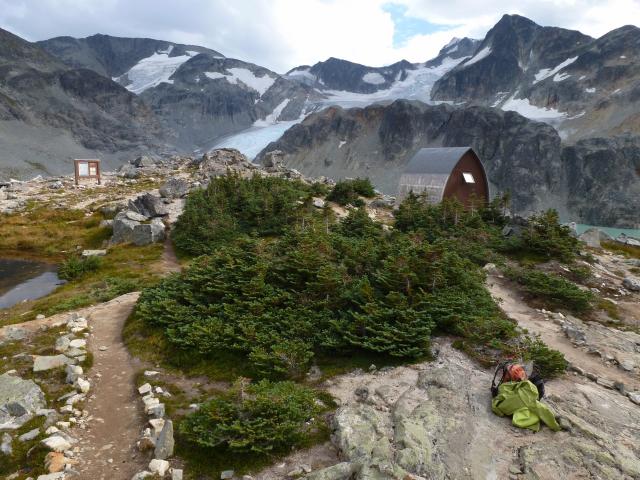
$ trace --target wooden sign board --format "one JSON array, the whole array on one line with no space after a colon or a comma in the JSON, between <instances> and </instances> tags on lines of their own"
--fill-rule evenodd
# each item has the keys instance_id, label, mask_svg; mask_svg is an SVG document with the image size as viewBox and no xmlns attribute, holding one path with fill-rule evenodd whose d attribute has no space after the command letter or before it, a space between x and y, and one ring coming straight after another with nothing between
<instances>
[{"instance_id":1,"label":"wooden sign board","mask_svg":"<svg viewBox=\"0 0 640 480\"><path fill-rule=\"evenodd\" d=\"M98 184L101 184L100 171L100 159L74 159L75 173L75 184L78 185L81 179L96 179Z\"/></svg>"}]
</instances>

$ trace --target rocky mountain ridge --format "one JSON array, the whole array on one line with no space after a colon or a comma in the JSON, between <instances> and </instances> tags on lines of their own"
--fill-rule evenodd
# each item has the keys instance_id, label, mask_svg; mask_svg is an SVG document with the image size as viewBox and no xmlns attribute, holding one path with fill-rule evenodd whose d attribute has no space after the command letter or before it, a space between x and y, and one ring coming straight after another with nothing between
<instances>
[{"instance_id":1,"label":"rocky mountain ridge","mask_svg":"<svg viewBox=\"0 0 640 480\"><path fill-rule=\"evenodd\" d=\"M5 172L23 174L27 172L56 173L68 166L72 156L95 155L98 151L108 164L116 165L123 156L148 151L163 151L172 135L165 131L146 104L133 94L111 80L88 69L68 67L38 47L4 30L0 30L0 141L3 152L2 165Z\"/></svg>"},{"instance_id":2,"label":"rocky mountain ridge","mask_svg":"<svg viewBox=\"0 0 640 480\"><path fill-rule=\"evenodd\" d=\"M513 212L524 215L543 209L556 208L564 218L579 219L584 223L635 228L639 221L633 200L640 195L640 139L636 137L603 138L582 141L571 147L563 147L558 133L546 123L532 121L514 112L484 107L455 108L448 105L431 106L415 101L399 100L387 106L375 105L364 108L345 109L333 107L307 117L303 122L290 128L279 140L268 145L259 156L260 161L268 151L281 150L285 164L308 175L327 175L334 178L367 176L385 193L395 193L400 175L413 154L421 147L472 146L480 156L488 175L492 196L510 191Z\"/></svg>"},{"instance_id":3,"label":"rocky mountain ridge","mask_svg":"<svg viewBox=\"0 0 640 480\"><path fill-rule=\"evenodd\" d=\"M432 100L464 102L468 105L478 105L498 107L504 110L514 110L530 118L544 120L558 126L564 138L571 141L597 135L607 136L626 132L639 133L640 69L640 28L629 25L616 29L597 39L592 38L579 32L555 27L543 27L519 15L505 15L487 34L472 58L465 60L444 75L433 85Z\"/></svg>"}]
</instances>

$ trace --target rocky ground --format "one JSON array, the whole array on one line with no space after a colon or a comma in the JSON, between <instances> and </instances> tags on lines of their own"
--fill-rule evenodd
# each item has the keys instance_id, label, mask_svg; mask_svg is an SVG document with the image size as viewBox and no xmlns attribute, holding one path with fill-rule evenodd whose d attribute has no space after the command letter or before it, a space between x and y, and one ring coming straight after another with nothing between
<instances>
[{"instance_id":1,"label":"rocky ground","mask_svg":"<svg viewBox=\"0 0 640 480\"><path fill-rule=\"evenodd\" d=\"M548 383L546 402L556 413L564 430L555 433L543 427L538 434L513 427L509 419L491 413L489 388L493 371L482 368L442 337L433 344L434 361L408 366L357 371L330 379L321 384L336 400L338 407L331 419L332 441L296 452L244 478L276 480L306 476L311 479L584 479L640 479L640 293L633 288L639 261L593 249L590 286L616 306L617 316L580 317L530 307L513 283L504 278L496 268L488 268L487 286L507 316L563 353L571 365L568 373ZM122 341L122 328L139 295L135 291L100 305L0 328L0 467L23 451L27 460L8 473L7 479L143 479L156 475L174 480L191 477L174 453L173 423L164 404L192 409L200 394L227 386L185 376L133 358ZM279 165L277 155L258 169L235 151L221 150L197 159L177 157L161 163L140 160L104 178L103 186L73 187L71 178L14 182L2 189L1 210L18 212L36 201L58 208L103 209L115 217L111 224L122 223L123 241L135 241L134 232L156 219L169 229L181 211L187 191L230 169L246 176L255 173L301 178L300 174ZM393 199L380 197L367 205L369 215L385 222ZM166 241L161 263L162 272L178 271L180 267L170 243ZM345 216L345 208L330 204L337 216ZM327 204L320 198L313 201L320 208ZM221 478L239 476L226 470ZM146 240L163 240L150 234Z\"/></svg>"}]
</instances>

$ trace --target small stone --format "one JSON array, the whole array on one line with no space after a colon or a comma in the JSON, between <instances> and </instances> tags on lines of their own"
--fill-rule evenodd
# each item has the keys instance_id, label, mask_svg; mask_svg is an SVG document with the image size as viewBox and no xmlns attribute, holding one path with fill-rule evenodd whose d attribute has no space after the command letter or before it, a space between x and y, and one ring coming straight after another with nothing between
<instances>
[{"instance_id":1,"label":"small stone","mask_svg":"<svg viewBox=\"0 0 640 480\"><path fill-rule=\"evenodd\" d=\"M75 339L70 341L69 347L72 348L78 349L82 349L86 347L86 340L84 339Z\"/></svg>"},{"instance_id":2,"label":"small stone","mask_svg":"<svg viewBox=\"0 0 640 480\"><path fill-rule=\"evenodd\" d=\"M59 432L59 430L58 428L54 426L50 426L45 430L45 434L48 435L52 435Z\"/></svg>"},{"instance_id":3,"label":"small stone","mask_svg":"<svg viewBox=\"0 0 640 480\"><path fill-rule=\"evenodd\" d=\"M104 256L107 254L107 251L103 249L98 249L100 250L83 250L82 255L83 257Z\"/></svg>"},{"instance_id":4,"label":"small stone","mask_svg":"<svg viewBox=\"0 0 640 480\"><path fill-rule=\"evenodd\" d=\"M41 442L45 447L53 451L58 452L63 452L71 447L71 443L61 436L55 435L45 439Z\"/></svg>"},{"instance_id":5,"label":"small stone","mask_svg":"<svg viewBox=\"0 0 640 480\"><path fill-rule=\"evenodd\" d=\"M154 459L150 461L148 468L151 473L159 475L160 477L164 477L165 474L168 470L170 465L166 460L158 459Z\"/></svg>"},{"instance_id":6,"label":"small stone","mask_svg":"<svg viewBox=\"0 0 640 480\"><path fill-rule=\"evenodd\" d=\"M623 360L619 364L622 369L626 371L631 372L635 369L635 365L633 361L629 360Z\"/></svg>"},{"instance_id":7,"label":"small stone","mask_svg":"<svg viewBox=\"0 0 640 480\"><path fill-rule=\"evenodd\" d=\"M146 383L144 384L138 388L138 391L140 395L145 395L149 394L152 390L152 386L148 383Z\"/></svg>"},{"instance_id":8,"label":"small stone","mask_svg":"<svg viewBox=\"0 0 640 480\"><path fill-rule=\"evenodd\" d=\"M65 352L69 347L70 343L70 339L68 335L64 335L57 338L55 344L55 350L59 352Z\"/></svg>"},{"instance_id":9,"label":"small stone","mask_svg":"<svg viewBox=\"0 0 640 480\"><path fill-rule=\"evenodd\" d=\"M29 431L19 436L18 439L20 442L24 442L29 441L34 439L38 436L40 432L40 431L39 427Z\"/></svg>"},{"instance_id":10,"label":"small stone","mask_svg":"<svg viewBox=\"0 0 640 480\"><path fill-rule=\"evenodd\" d=\"M142 471L137 473L130 479L133 480L142 480L153 475L154 474L148 471Z\"/></svg>"},{"instance_id":11,"label":"small stone","mask_svg":"<svg viewBox=\"0 0 640 480\"><path fill-rule=\"evenodd\" d=\"M159 374L159 372L150 370L148 370L144 372L144 376L149 377L153 377Z\"/></svg>"},{"instance_id":12,"label":"small stone","mask_svg":"<svg viewBox=\"0 0 640 480\"><path fill-rule=\"evenodd\" d=\"M60 354L55 356L35 356L34 359L33 372L47 371L52 369L57 368L73 363L73 360L64 355Z\"/></svg>"},{"instance_id":13,"label":"small stone","mask_svg":"<svg viewBox=\"0 0 640 480\"><path fill-rule=\"evenodd\" d=\"M42 319L46 318L44 314L39 314L36 316L36 320L44 320Z\"/></svg>"},{"instance_id":14,"label":"small stone","mask_svg":"<svg viewBox=\"0 0 640 480\"><path fill-rule=\"evenodd\" d=\"M4 454L5 455L10 456L13 454L12 441L12 436L5 432L2 436L2 439L0 443L0 453Z\"/></svg>"},{"instance_id":15,"label":"small stone","mask_svg":"<svg viewBox=\"0 0 640 480\"><path fill-rule=\"evenodd\" d=\"M509 472L516 475L522 473L521 467L516 465L511 465L509 468Z\"/></svg>"},{"instance_id":16,"label":"small stone","mask_svg":"<svg viewBox=\"0 0 640 480\"><path fill-rule=\"evenodd\" d=\"M228 480L233 478L234 474L234 470L226 470L221 472L220 477L221 480Z\"/></svg>"},{"instance_id":17,"label":"small stone","mask_svg":"<svg viewBox=\"0 0 640 480\"><path fill-rule=\"evenodd\" d=\"M101 351L105 351L109 348L106 346L100 346L99 349Z\"/></svg>"},{"instance_id":18,"label":"small stone","mask_svg":"<svg viewBox=\"0 0 640 480\"><path fill-rule=\"evenodd\" d=\"M154 453L156 458L164 460L172 456L174 449L173 424L171 420L166 420L160 434L157 439Z\"/></svg>"},{"instance_id":19,"label":"small stone","mask_svg":"<svg viewBox=\"0 0 640 480\"><path fill-rule=\"evenodd\" d=\"M90 389L90 382L85 379L82 378L78 378L75 384L78 389L79 390L83 393L88 393Z\"/></svg>"},{"instance_id":20,"label":"small stone","mask_svg":"<svg viewBox=\"0 0 640 480\"><path fill-rule=\"evenodd\" d=\"M295 478L303 475L304 473L301 467L296 467L296 468L287 473L287 477L291 478Z\"/></svg>"},{"instance_id":21,"label":"small stone","mask_svg":"<svg viewBox=\"0 0 640 480\"><path fill-rule=\"evenodd\" d=\"M49 452L45 458L45 466L46 470L50 473L54 473L63 471L67 459L63 453L59 452Z\"/></svg>"},{"instance_id":22,"label":"small stone","mask_svg":"<svg viewBox=\"0 0 640 480\"><path fill-rule=\"evenodd\" d=\"M171 480L183 480L183 470L181 469L172 469L171 474Z\"/></svg>"},{"instance_id":23,"label":"small stone","mask_svg":"<svg viewBox=\"0 0 640 480\"><path fill-rule=\"evenodd\" d=\"M160 403L149 408L147 412L147 414L153 418L163 418L165 415L165 407L163 403Z\"/></svg>"},{"instance_id":24,"label":"small stone","mask_svg":"<svg viewBox=\"0 0 640 480\"><path fill-rule=\"evenodd\" d=\"M627 395L630 400L634 403L638 405L640 405L640 391L636 391L638 392L628 392Z\"/></svg>"}]
</instances>

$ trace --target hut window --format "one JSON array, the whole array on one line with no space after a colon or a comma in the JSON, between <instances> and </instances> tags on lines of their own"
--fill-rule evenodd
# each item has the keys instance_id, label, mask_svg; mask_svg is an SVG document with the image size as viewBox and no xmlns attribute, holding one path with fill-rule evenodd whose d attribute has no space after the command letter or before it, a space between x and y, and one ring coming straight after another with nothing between
<instances>
[{"instance_id":1,"label":"hut window","mask_svg":"<svg viewBox=\"0 0 640 480\"><path fill-rule=\"evenodd\" d=\"M476 183L475 182L474 178L472 174L473 173L463 172L463 176L465 183L472 184Z\"/></svg>"}]
</instances>

